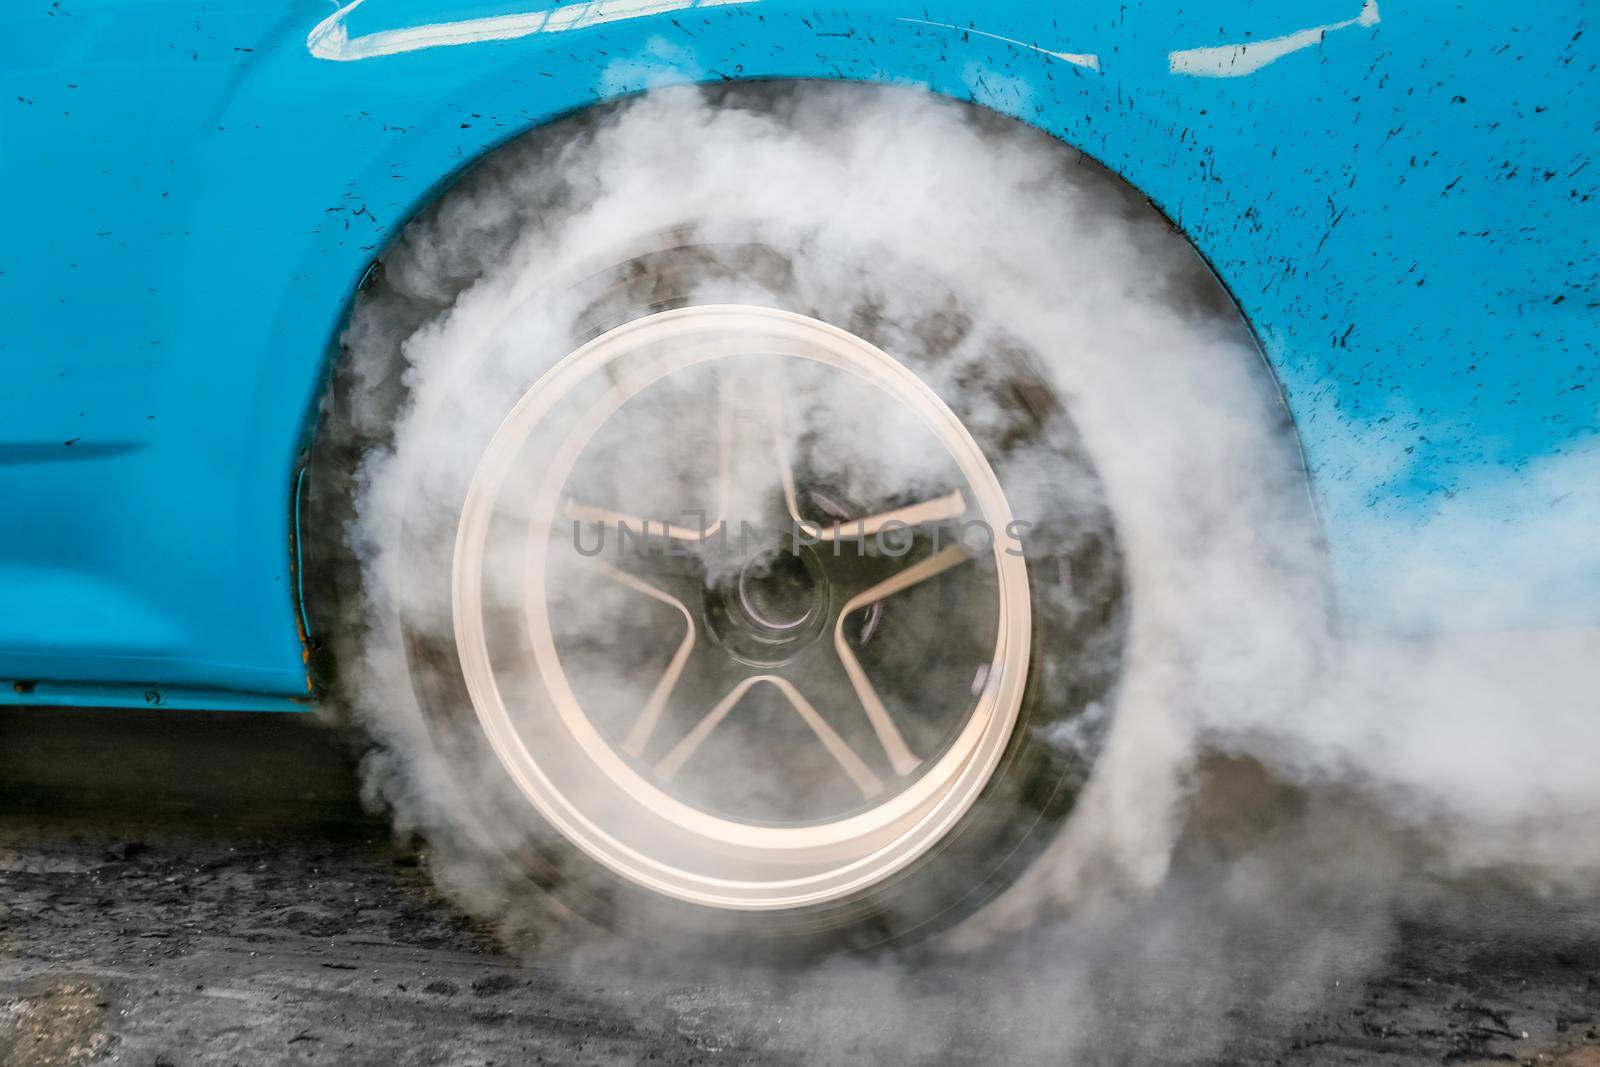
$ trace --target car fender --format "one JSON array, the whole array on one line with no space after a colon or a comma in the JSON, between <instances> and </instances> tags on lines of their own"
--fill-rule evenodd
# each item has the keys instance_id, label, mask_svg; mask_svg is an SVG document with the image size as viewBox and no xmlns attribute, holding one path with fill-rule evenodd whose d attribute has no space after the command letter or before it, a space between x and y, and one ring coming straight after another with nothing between
<instances>
[{"instance_id":1,"label":"car fender","mask_svg":"<svg viewBox=\"0 0 1600 1067\"><path fill-rule=\"evenodd\" d=\"M1298 424L1328 540L1342 611L1355 625L1414 626L1418 575L1459 574L1461 558L1526 594L1485 614L1458 582L1429 591L1436 614L1492 627L1600 622L1600 562L1593 547L1561 555L1505 531L1530 506L1561 518L1595 513L1596 405L1596 191L1592 40L1561 10L1328 2L1156 5L943 2L909 7L873 0L831 7L777 0L607 0L551 5L445 0L361 0L343 7L101 3L75 11L69 28L35 14L11 16L41 47L0 59L20 86L6 154L49 164L0 174L11 200L35 206L0 278L12 327L5 350L25 399L0 476L31 517L0 541L0 564L30 578L41 610L28 624L0 624L0 677L111 683L140 680L248 693L305 694L291 541L293 484L349 298L376 256L459 169L516 134L591 103L673 82L785 77L913 84L1026 121L1097 158L1152 200L1211 262L1254 328ZM86 460L35 462L26 448L53 448L83 426L81 444L121 448Z\"/></svg>"}]
</instances>

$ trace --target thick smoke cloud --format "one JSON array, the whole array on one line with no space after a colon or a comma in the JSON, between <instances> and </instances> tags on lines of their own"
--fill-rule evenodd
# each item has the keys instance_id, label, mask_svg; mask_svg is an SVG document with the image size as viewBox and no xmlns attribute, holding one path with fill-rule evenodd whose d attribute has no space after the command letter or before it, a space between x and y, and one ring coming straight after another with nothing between
<instances>
[{"instance_id":1,"label":"thick smoke cloud","mask_svg":"<svg viewBox=\"0 0 1600 1067\"><path fill-rule=\"evenodd\" d=\"M398 615L442 637L451 632L449 595L408 566L403 540L448 575L454 525L407 522L415 498L448 500L515 398L575 342L573 281L638 253L646 236L672 231L753 236L795 263L795 284L815 307L849 310L870 299L907 317L954 292L964 315L1004 330L1037 354L1098 469L1128 569L1130 615L1110 734L1076 814L1040 862L999 901L949 936L943 949L1037 976L1027 988L972 1008L1008 1019L1019 1053L1058 1055L1140 1047L1136 1030L1103 1024L1108 997L1139 1011L1180 1013L1162 1038L1223 1042L1223 1011L1246 989L1270 990L1292 1012L1331 980L1356 976L1382 954L1390 908L1417 897L1420 874L1501 865L1542 884L1579 883L1600 867L1600 736L1593 633L1393 639L1339 633L1295 447L1278 398L1232 308L1197 286L1194 256L1150 207L1060 146L913 92L807 87L766 94L759 109L681 89L652 93L558 137L509 148L413 225L386 258L384 282L358 308L345 339L356 430L380 442L362 466L352 541L362 566L367 628L350 688L361 719L382 746L369 760L371 793L435 842L435 870L466 904L525 927L533 921L491 856L502 831L467 814L418 717ZM827 1044L829 1007L851 998L903 1023L908 1056L939 1055L938 1029L917 1029L914 973L892 962L835 960L807 973L769 976L777 995L814 1013L819 1059L849 1059L851 1049ZM1482 619L1521 594L1482 579L1463 558L1460 573L1417 573L1408 604L1414 631L1441 630L1429 607L1431 589L1478 581ZM1523 537L1558 548L1594 533L1592 508L1568 505ZM615 945L574 954L573 967L600 967L633 950ZM1553 495L1589 469L1541 473ZM1042 469L1028 493L1072 493ZM838 250L891 249L868 268ZM814 421L840 418L835 405L796 405ZM752 276L746 300L763 302L762 281ZM901 457L913 479L921 453Z\"/></svg>"}]
</instances>

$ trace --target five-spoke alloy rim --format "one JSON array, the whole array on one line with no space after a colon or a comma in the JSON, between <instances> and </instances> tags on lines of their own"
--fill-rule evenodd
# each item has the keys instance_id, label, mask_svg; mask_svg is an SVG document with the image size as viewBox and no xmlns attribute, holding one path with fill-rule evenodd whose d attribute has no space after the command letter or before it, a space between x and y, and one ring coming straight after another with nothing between
<instances>
[{"instance_id":1,"label":"five-spoke alloy rim","mask_svg":"<svg viewBox=\"0 0 1600 1067\"><path fill-rule=\"evenodd\" d=\"M567 841L629 882L702 906L750 910L790 909L840 900L891 877L944 838L980 796L1008 749L1027 685L1031 630L1028 577L1022 554L1003 536L1014 520L999 480L976 440L946 402L905 365L859 336L803 315L750 305L708 305L659 313L616 327L586 343L538 379L501 423L476 466L458 525L453 573L453 619L467 692L493 752L520 792ZM600 430L627 415L627 404L670 376L756 366L751 402L769 436L764 461L791 533L778 544L791 556L775 567L772 553L742 562L714 583L704 561L676 565L680 586L655 576L654 563L578 557L571 550L572 533L587 524L658 537L681 560L740 522L726 486L736 450L722 427L716 503L698 524L642 514L625 501L584 499L572 479ZM817 518L794 460L795 429L787 425L781 371L828 375L908 412L945 453L959 484L876 512ZM964 623L985 657L936 751L913 751L902 727L919 709L885 696L860 652L860 620L873 609L963 568L979 568L986 609ZM702 753L755 693L772 698L860 794L849 807L809 820L750 819L696 800L681 787L687 778L732 773ZM570 675L580 624L569 608L575 579L620 590L673 626L662 647L627 653L651 682L634 696L610 697L612 726L597 724L598 698ZM935 540L853 587L837 576L838 541L862 543L891 531L934 531ZM981 525L987 536L938 544L937 531L959 521ZM809 684L813 662L839 667L838 684L825 691ZM707 578L703 598L683 592L683 572ZM721 395L706 400L725 423L730 401ZM687 693L723 693L686 710ZM760 758L781 765L789 749L777 748ZM761 766L739 769L768 785ZM696 689L715 663L717 681Z\"/></svg>"}]
</instances>

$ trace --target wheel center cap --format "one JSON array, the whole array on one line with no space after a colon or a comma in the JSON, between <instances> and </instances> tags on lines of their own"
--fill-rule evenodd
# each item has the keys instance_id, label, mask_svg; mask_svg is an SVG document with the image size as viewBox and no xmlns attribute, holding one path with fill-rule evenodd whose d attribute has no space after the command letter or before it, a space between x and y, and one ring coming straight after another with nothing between
<instances>
[{"instance_id":1,"label":"wheel center cap","mask_svg":"<svg viewBox=\"0 0 1600 1067\"><path fill-rule=\"evenodd\" d=\"M741 568L735 582L738 603L742 616L755 626L779 632L790 631L802 625L818 606L819 584L800 555L781 551L774 559L750 562Z\"/></svg>"},{"instance_id":2,"label":"wheel center cap","mask_svg":"<svg viewBox=\"0 0 1600 1067\"><path fill-rule=\"evenodd\" d=\"M707 591L705 610L707 627L714 640L734 658L751 665L769 667L784 664L815 641L825 627L829 611L829 583L812 547L788 540L774 553L744 563L737 571L713 583Z\"/></svg>"}]
</instances>

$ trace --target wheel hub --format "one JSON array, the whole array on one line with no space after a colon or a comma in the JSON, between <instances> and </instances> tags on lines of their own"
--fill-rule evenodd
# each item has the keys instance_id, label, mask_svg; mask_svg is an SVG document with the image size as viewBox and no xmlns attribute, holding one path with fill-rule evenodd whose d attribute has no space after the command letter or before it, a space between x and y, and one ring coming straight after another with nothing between
<instances>
[{"instance_id":1,"label":"wheel hub","mask_svg":"<svg viewBox=\"0 0 1600 1067\"><path fill-rule=\"evenodd\" d=\"M733 658L749 666L774 667L790 663L822 636L830 616L830 584L814 548L787 537L775 551L744 563L737 571L708 585L703 607L708 634Z\"/></svg>"}]
</instances>

